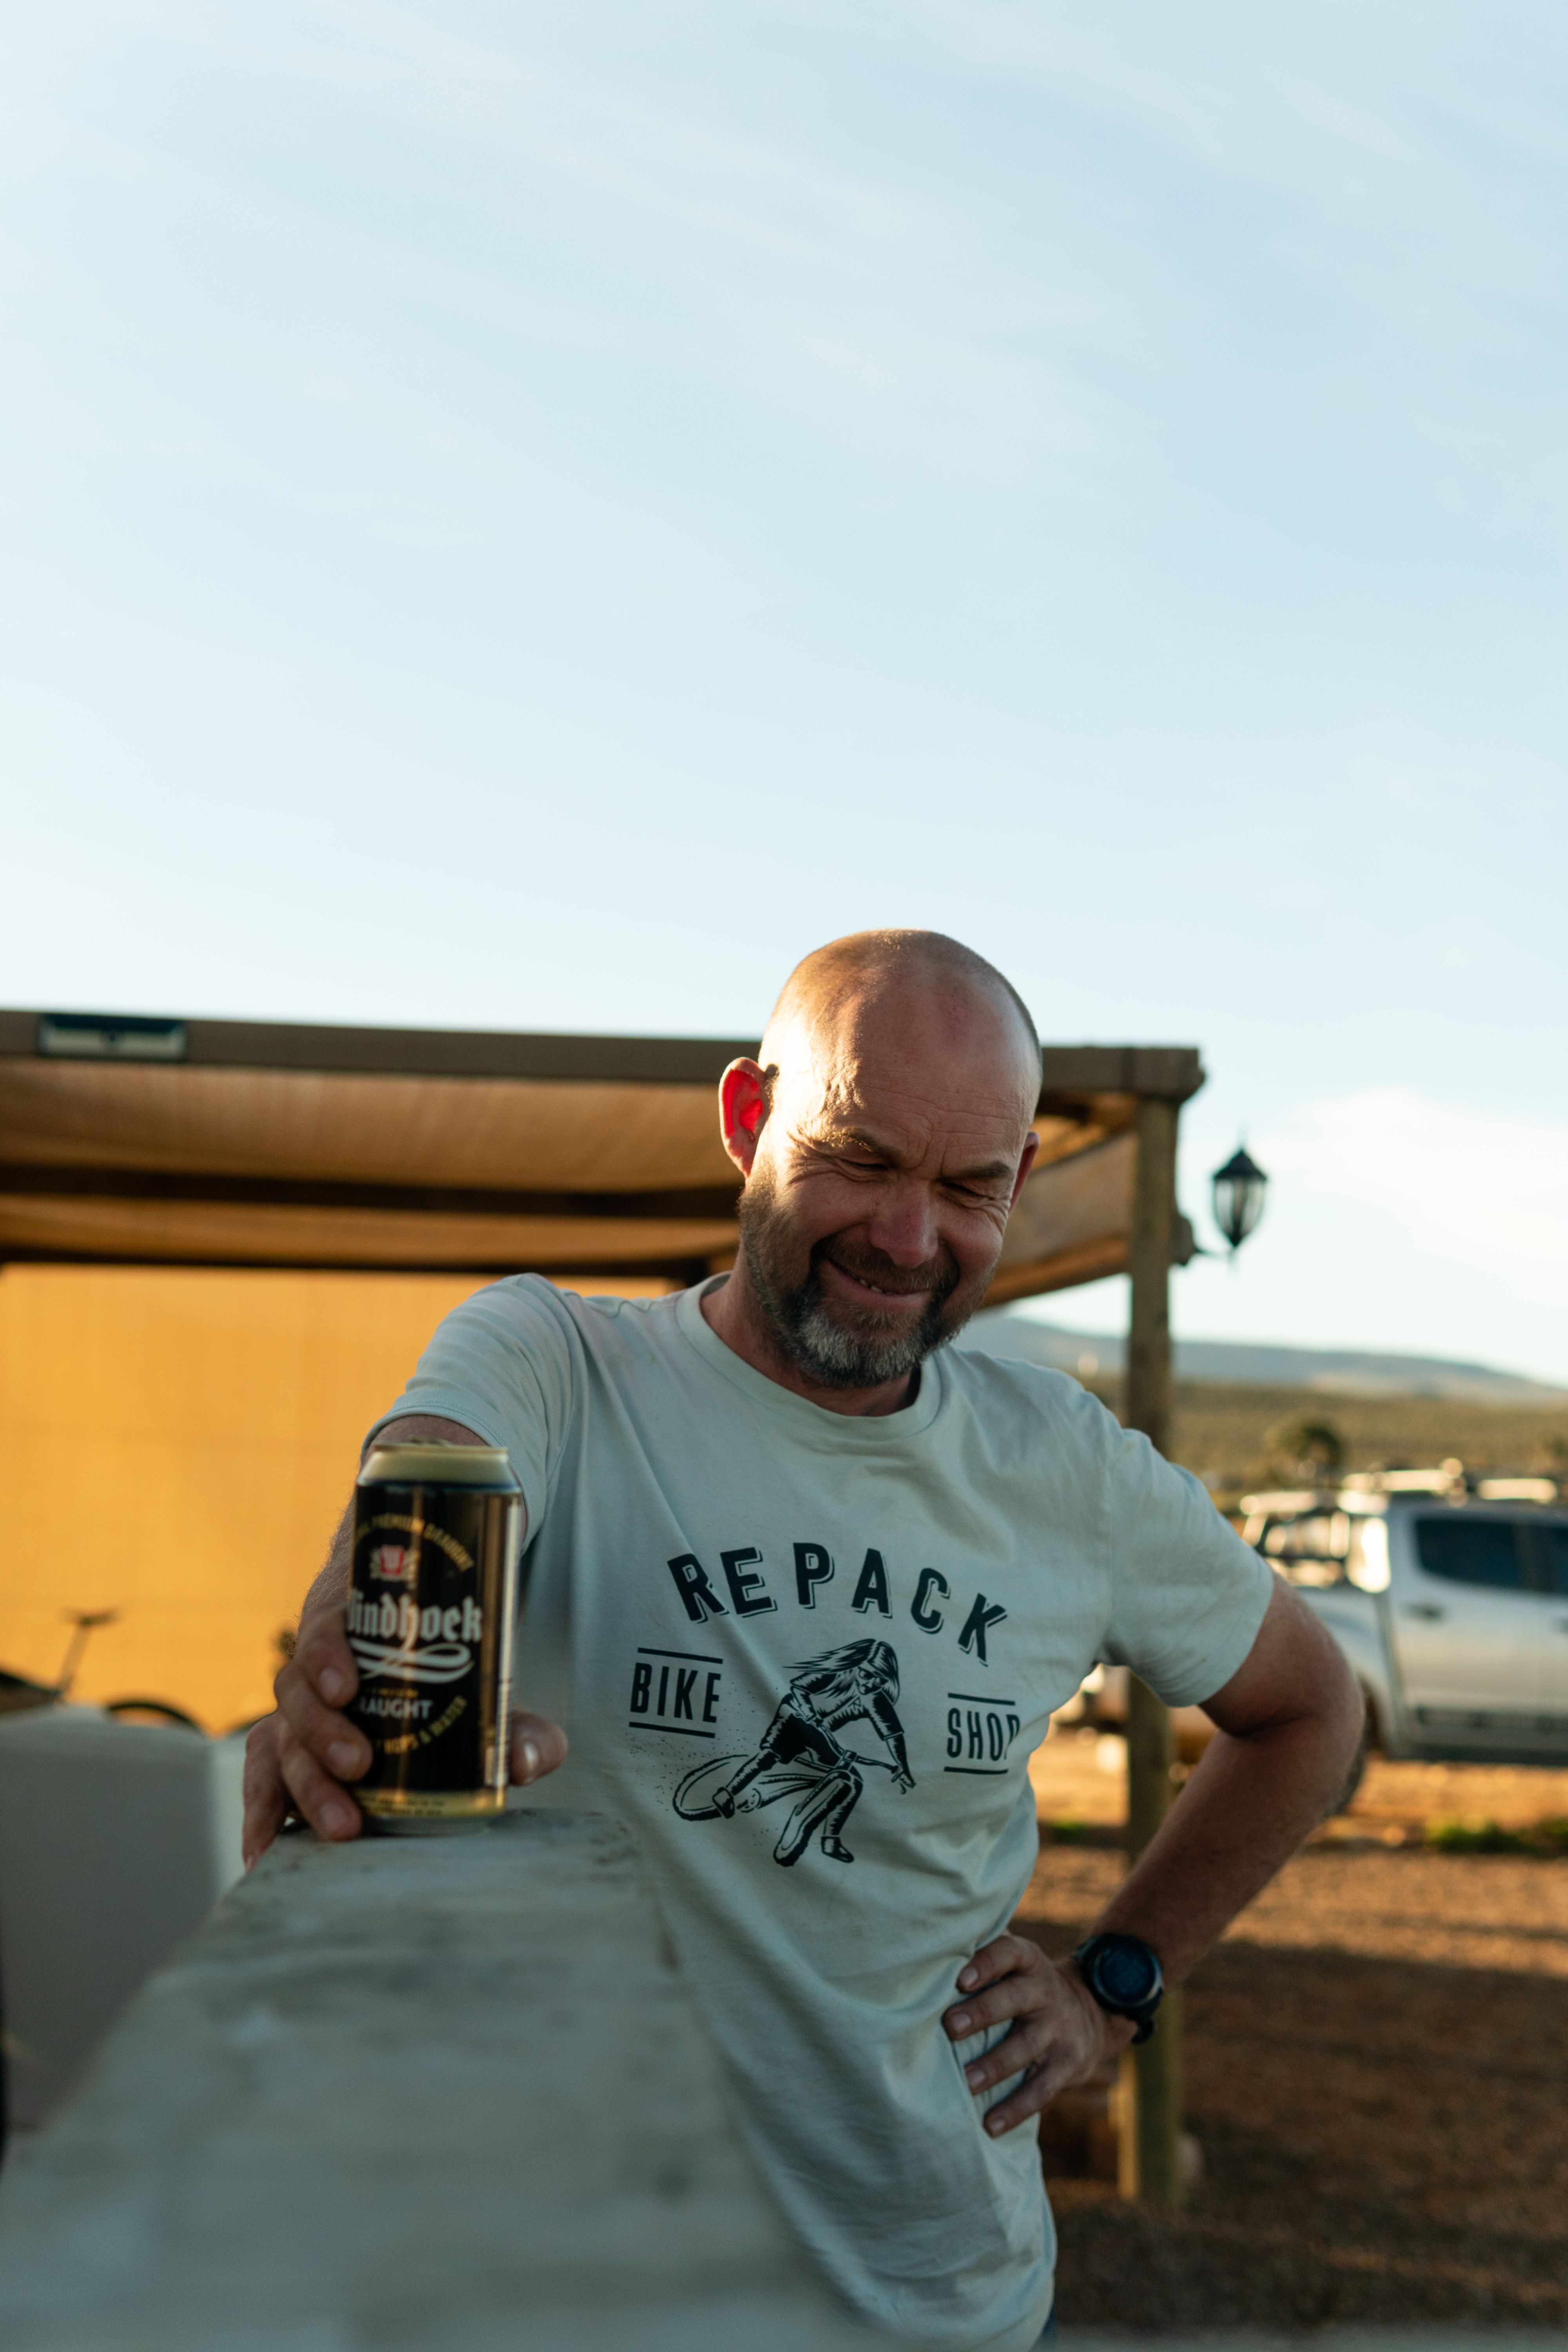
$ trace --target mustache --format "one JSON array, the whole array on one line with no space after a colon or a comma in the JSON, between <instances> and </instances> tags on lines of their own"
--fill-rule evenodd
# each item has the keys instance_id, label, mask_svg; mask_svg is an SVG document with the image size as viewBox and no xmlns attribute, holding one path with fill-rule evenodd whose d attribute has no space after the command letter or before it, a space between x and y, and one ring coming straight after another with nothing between
<instances>
[{"instance_id":1,"label":"mustache","mask_svg":"<svg viewBox=\"0 0 1568 2352\"><path fill-rule=\"evenodd\" d=\"M877 1249L858 1244L843 1236L832 1236L814 1247L811 1263L814 1269L826 1260L847 1274L889 1294L900 1296L931 1292L934 1305L941 1306L959 1282L959 1268L947 1252L942 1252L917 1267L900 1266Z\"/></svg>"}]
</instances>

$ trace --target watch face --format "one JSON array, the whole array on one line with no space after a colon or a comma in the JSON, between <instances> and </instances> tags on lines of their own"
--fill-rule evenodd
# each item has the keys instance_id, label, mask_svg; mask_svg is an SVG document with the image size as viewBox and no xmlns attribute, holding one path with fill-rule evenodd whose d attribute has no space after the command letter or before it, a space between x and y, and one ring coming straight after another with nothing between
<instances>
[{"instance_id":1,"label":"watch face","mask_svg":"<svg viewBox=\"0 0 1568 2352\"><path fill-rule=\"evenodd\" d=\"M1094 1974L1105 1997L1119 2006L1136 2008L1152 1999L1159 1985L1158 1965L1147 1948L1131 1938L1110 1938L1095 1957Z\"/></svg>"}]
</instances>

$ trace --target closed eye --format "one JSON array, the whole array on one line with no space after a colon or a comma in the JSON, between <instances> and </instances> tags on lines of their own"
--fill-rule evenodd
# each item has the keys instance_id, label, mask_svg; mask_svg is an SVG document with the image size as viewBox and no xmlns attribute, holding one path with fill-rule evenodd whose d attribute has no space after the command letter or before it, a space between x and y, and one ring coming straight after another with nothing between
<instances>
[{"instance_id":1,"label":"closed eye","mask_svg":"<svg viewBox=\"0 0 1568 2352\"><path fill-rule=\"evenodd\" d=\"M978 1204L985 1204L1005 1200L1008 1190L1001 1183L996 1181L970 1183L958 1180L951 1180L945 1188L958 1199Z\"/></svg>"}]
</instances>

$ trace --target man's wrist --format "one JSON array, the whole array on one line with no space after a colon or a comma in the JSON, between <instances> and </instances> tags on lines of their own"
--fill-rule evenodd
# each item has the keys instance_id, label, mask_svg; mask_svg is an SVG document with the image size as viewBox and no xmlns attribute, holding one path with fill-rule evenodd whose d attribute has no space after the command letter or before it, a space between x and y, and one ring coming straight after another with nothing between
<instances>
[{"instance_id":1,"label":"man's wrist","mask_svg":"<svg viewBox=\"0 0 1568 2352\"><path fill-rule=\"evenodd\" d=\"M1102 2053L1106 2057L1117 2055L1132 2042L1136 2030L1132 2022L1102 2008L1095 1999L1074 1958L1070 1957L1058 1963L1093 2032L1097 2034Z\"/></svg>"}]
</instances>

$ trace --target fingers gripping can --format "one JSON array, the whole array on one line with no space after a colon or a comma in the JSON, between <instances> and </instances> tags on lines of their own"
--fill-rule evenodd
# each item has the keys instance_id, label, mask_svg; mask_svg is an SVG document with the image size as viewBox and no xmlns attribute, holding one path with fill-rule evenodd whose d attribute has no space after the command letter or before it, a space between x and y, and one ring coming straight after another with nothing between
<instances>
[{"instance_id":1,"label":"fingers gripping can","mask_svg":"<svg viewBox=\"0 0 1568 2352\"><path fill-rule=\"evenodd\" d=\"M370 1826L403 1835L452 1833L478 1828L503 1813L507 1783L511 1654L521 1512L521 1490L502 1449L427 1443L378 1445L369 1454L356 1483L347 1633L358 1667L359 1689L347 1712L373 1745L372 1766L353 1790Z\"/></svg>"}]
</instances>

